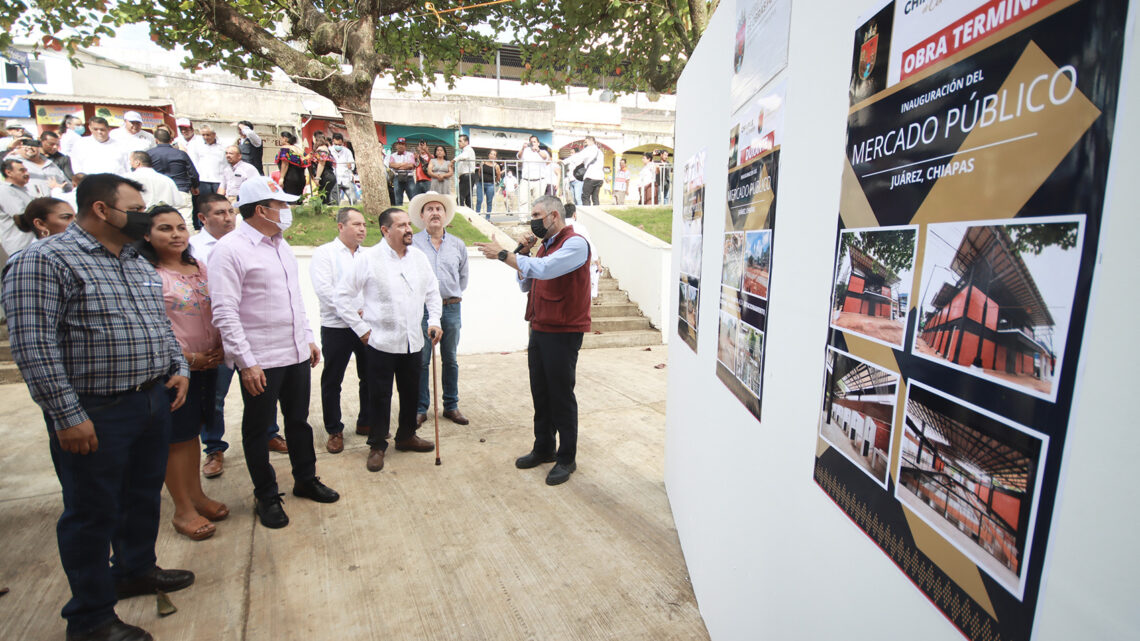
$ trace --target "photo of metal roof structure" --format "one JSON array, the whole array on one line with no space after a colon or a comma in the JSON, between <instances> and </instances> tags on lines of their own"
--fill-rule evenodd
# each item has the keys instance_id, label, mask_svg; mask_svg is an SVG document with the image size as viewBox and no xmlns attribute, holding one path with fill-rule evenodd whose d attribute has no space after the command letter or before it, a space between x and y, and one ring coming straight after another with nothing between
<instances>
[{"instance_id":1,"label":"photo of metal roof structure","mask_svg":"<svg viewBox=\"0 0 1140 641\"><path fill-rule=\"evenodd\" d=\"M825 383L824 400L819 427L820 436L885 488L887 481L899 376L893 373L834 349L829 349L826 362L827 373Z\"/></svg>"}]
</instances>

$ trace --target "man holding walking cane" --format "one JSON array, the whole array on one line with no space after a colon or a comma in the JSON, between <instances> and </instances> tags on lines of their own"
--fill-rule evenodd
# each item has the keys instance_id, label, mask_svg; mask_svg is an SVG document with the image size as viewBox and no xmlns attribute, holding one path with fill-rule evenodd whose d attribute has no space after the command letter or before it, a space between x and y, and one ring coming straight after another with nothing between
<instances>
[{"instance_id":1,"label":"man holding walking cane","mask_svg":"<svg viewBox=\"0 0 1140 641\"><path fill-rule=\"evenodd\" d=\"M443 334L440 324L442 301L436 276L426 255L412 245L413 233L408 213L396 208L389 208L380 215L379 222L384 240L369 249L353 263L353 271L340 282L334 294L333 303L339 316L367 346L368 390L373 420L368 440L370 451L365 465L370 472L383 469L389 424L393 378L398 391L400 408L394 443L398 451L433 452L432 443L416 435L418 424L416 418L424 337L420 326L425 307L427 311L428 337L435 345ZM358 313L361 293L364 301L363 314Z\"/></svg>"}]
</instances>

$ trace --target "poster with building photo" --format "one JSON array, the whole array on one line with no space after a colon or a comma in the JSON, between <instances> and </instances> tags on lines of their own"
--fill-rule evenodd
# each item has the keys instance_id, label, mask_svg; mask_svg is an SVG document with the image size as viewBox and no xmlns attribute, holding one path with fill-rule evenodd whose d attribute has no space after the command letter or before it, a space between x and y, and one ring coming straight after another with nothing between
<instances>
[{"instance_id":1,"label":"poster with building photo","mask_svg":"<svg viewBox=\"0 0 1140 641\"><path fill-rule=\"evenodd\" d=\"M731 120L727 201L721 278L720 327L718 338L717 376L759 421L761 414L762 380L771 270L771 259L776 206L780 145L782 141L785 82L780 82L770 89L751 98Z\"/></svg>"},{"instance_id":2,"label":"poster with building photo","mask_svg":"<svg viewBox=\"0 0 1140 641\"><path fill-rule=\"evenodd\" d=\"M705 185L705 167L706 153L703 149L683 163L683 197L681 207L681 244L682 254L680 263L678 317L678 335L692 350L697 351L697 335L701 271Z\"/></svg>"},{"instance_id":3,"label":"poster with building photo","mask_svg":"<svg viewBox=\"0 0 1140 641\"><path fill-rule=\"evenodd\" d=\"M1059 484L1101 228L1120 76L1127 3L1121 0L965 0L939 3L895 1L870 5L854 29L848 90L850 101L837 234L814 480L968 639L1014 641L1031 638Z\"/></svg>"}]
</instances>

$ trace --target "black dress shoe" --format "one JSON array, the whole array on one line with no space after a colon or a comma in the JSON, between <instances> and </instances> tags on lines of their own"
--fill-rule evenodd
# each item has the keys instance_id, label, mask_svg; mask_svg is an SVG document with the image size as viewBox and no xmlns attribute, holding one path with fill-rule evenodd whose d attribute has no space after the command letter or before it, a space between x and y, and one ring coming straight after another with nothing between
<instances>
[{"instance_id":1,"label":"black dress shoe","mask_svg":"<svg viewBox=\"0 0 1140 641\"><path fill-rule=\"evenodd\" d=\"M66 633L67 641L153 641L153 637L141 628L124 623L116 617L107 623L85 633Z\"/></svg>"},{"instance_id":2,"label":"black dress shoe","mask_svg":"<svg viewBox=\"0 0 1140 641\"><path fill-rule=\"evenodd\" d=\"M338 493L320 482L319 477L315 477L309 480L296 483L293 488L292 492L294 496L305 498L321 503L333 503L339 500L340 496Z\"/></svg>"},{"instance_id":3,"label":"black dress shoe","mask_svg":"<svg viewBox=\"0 0 1140 641\"><path fill-rule=\"evenodd\" d=\"M551 486L561 484L567 481L576 469L576 463L571 462L569 463L556 463L547 475L546 484Z\"/></svg>"},{"instance_id":4,"label":"black dress shoe","mask_svg":"<svg viewBox=\"0 0 1140 641\"><path fill-rule=\"evenodd\" d=\"M257 500L256 510L259 518L263 526L273 529L283 528L288 525L289 521L288 517L283 509L282 500L282 494L277 494L269 498Z\"/></svg>"},{"instance_id":5,"label":"black dress shoe","mask_svg":"<svg viewBox=\"0 0 1140 641\"><path fill-rule=\"evenodd\" d=\"M164 570L156 566L150 571L139 576L116 580L116 595L119 600L142 595L153 594L157 591L168 592L177 591L188 587L194 583L195 577L192 572L185 570Z\"/></svg>"},{"instance_id":6,"label":"black dress shoe","mask_svg":"<svg viewBox=\"0 0 1140 641\"><path fill-rule=\"evenodd\" d=\"M515 464L518 469L528 469L533 468L541 464L555 461L555 454L540 455L533 451L517 459Z\"/></svg>"}]
</instances>

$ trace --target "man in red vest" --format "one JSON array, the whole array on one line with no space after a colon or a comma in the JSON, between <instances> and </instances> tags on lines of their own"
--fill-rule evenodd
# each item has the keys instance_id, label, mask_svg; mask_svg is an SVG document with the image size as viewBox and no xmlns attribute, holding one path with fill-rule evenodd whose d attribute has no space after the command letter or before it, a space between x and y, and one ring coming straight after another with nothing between
<instances>
[{"instance_id":1,"label":"man in red vest","mask_svg":"<svg viewBox=\"0 0 1140 641\"><path fill-rule=\"evenodd\" d=\"M527 469L549 462L556 462L545 480L549 486L566 482L575 470L578 408L574 392L577 357L585 333L591 329L590 298L589 247L584 238L565 225L563 203L553 196L541 196L533 202L530 222L532 231L512 254L495 243L476 243L486 258L499 260L516 269L521 289L529 294L525 317L530 323L528 362L533 403L535 440L532 451L516 460L516 468ZM541 238L542 242L534 258L528 255L531 247Z\"/></svg>"}]
</instances>

